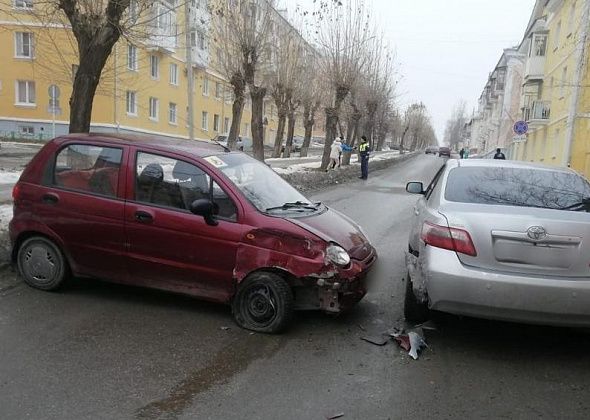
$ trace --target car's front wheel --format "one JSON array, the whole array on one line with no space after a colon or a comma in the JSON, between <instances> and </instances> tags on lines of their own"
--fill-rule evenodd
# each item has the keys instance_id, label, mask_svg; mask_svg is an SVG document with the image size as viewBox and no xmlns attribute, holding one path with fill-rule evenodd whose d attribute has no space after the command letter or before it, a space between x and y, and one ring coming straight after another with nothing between
<instances>
[{"instance_id":1,"label":"car's front wheel","mask_svg":"<svg viewBox=\"0 0 590 420\"><path fill-rule=\"evenodd\" d=\"M294 310L294 300L292 290L285 280L277 274L266 272L259 272L251 275L240 284L232 304L232 309L235 320L243 328L258 332L271 333L278 333L285 329L292 319Z\"/></svg>"},{"instance_id":2,"label":"car's front wheel","mask_svg":"<svg viewBox=\"0 0 590 420\"><path fill-rule=\"evenodd\" d=\"M404 315L406 320L414 322L423 322L429 319L430 315L430 311L426 303L421 302L416 298L413 289L412 281L409 274L409 272L406 277L404 305Z\"/></svg>"},{"instance_id":3,"label":"car's front wheel","mask_svg":"<svg viewBox=\"0 0 590 420\"><path fill-rule=\"evenodd\" d=\"M22 243L18 250L17 261L19 271L27 284L35 288L48 291L55 290L61 287L67 279L69 273L67 263L61 251L53 242L46 238L40 236L36 236L27 239Z\"/></svg>"}]
</instances>

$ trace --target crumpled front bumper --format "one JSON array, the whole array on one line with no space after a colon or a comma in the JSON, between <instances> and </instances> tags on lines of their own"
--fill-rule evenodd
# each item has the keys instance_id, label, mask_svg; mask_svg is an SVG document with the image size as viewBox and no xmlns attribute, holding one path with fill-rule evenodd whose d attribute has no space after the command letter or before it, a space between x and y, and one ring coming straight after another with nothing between
<instances>
[{"instance_id":1,"label":"crumpled front bumper","mask_svg":"<svg viewBox=\"0 0 590 420\"><path fill-rule=\"evenodd\" d=\"M336 314L348 310L361 300L367 293L369 285L369 280L368 275L377 260L377 254L374 247L368 257L361 261L353 259L348 267L344 269L339 269L329 277L322 276L318 278L313 276L307 278L304 287L298 288L295 293L296 297L296 309L314 309Z\"/></svg>"}]
</instances>

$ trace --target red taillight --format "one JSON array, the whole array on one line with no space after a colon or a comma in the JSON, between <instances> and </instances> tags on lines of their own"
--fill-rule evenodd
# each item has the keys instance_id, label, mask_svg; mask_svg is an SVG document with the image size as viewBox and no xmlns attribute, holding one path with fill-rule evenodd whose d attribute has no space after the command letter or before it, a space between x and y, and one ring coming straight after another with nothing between
<instances>
[{"instance_id":1,"label":"red taillight","mask_svg":"<svg viewBox=\"0 0 590 420\"><path fill-rule=\"evenodd\" d=\"M12 193L12 197L14 202L18 201L20 197L20 186L17 182L13 188Z\"/></svg>"},{"instance_id":2,"label":"red taillight","mask_svg":"<svg viewBox=\"0 0 590 420\"><path fill-rule=\"evenodd\" d=\"M477 256L476 250L470 235L466 230L459 229L436 225L428 222L423 223L421 237L424 242L429 245L440 248L454 251L471 256Z\"/></svg>"}]
</instances>

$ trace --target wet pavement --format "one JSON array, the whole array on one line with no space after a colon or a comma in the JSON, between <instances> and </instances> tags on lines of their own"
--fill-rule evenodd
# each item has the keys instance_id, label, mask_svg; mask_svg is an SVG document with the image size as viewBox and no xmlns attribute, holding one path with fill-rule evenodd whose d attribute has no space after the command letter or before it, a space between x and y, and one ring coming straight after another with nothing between
<instances>
[{"instance_id":1,"label":"wet pavement","mask_svg":"<svg viewBox=\"0 0 590 420\"><path fill-rule=\"evenodd\" d=\"M466 418L589 418L590 336L587 330L561 329L446 317L439 320L439 331L427 332L428 348L416 362L394 343L381 347L360 340L360 336L381 332L401 323L405 270L403 262L414 197L403 193L406 180L429 180L443 160L424 154L372 175L368 181L357 182L316 194L311 198L323 201L362 224L381 256L372 275L372 290L352 312L336 318L317 313L298 313L292 328L280 336L253 334L235 327L228 308L185 297L82 279L61 293L34 291L15 279L15 274L5 268L0 280L0 419L323 419L343 413L345 419Z\"/></svg>"}]
</instances>

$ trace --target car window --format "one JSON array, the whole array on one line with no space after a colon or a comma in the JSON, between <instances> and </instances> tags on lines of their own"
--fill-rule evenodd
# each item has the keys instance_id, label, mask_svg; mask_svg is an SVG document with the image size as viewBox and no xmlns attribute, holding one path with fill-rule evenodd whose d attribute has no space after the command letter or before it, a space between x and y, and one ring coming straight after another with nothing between
<instances>
[{"instance_id":1,"label":"car window","mask_svg":"<svg viewBox=\"0 0 590 420\"><path fill-rule=\"evenodd\" d=\"M206 172L194 165L184 161L148 153L138 152L136 162L135 200L141 202L188 211L192 202L198 199L211 199L216 205L216 215L224 220L235 221L237 217L237 211L234 202L225 192Z\"/></svg>"},{"instance_id":2,"label":"car window","mask_svg":"<svg viewBox=\"0 0 590 420\"><path fill-rule=\"evenodd\" d=\"M112 197L117 195L120 168L122 157L122 149L99 146L76 144L71 144L60 150L56 158L53 174L53 185L69 189Z\"/></svg>"},{"instance_id":3,"label":"car window","mask_svg":"<svg viewBox=\"0 0 590 420\"><path fill-rule=\"evenodd\" d=\"M578 205L590 197L590 186L586 180L577 174L565 172L530 168L518 168L496 167L491 168L471 167L462 167L451 170L448 177L445 194L445 199L449 201L493 205L504 205L547 208L554 209L562 209Z\"/></svg>"}]
</instances>

